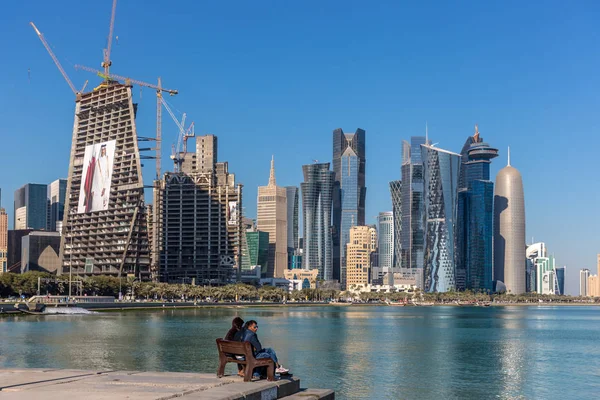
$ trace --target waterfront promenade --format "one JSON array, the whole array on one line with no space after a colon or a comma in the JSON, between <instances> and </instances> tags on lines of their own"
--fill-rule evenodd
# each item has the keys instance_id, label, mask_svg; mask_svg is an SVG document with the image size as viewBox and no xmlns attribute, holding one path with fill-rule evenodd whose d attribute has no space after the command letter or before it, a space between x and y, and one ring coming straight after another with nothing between
<instances>
[{"instance_id":1,"label":"waterfront promenade","mask_svg":"<svg viewBox=\"0 0 600 400\"><path fill-rule=\"evenodd\" d=\"M272 400L280 399L287 400L334 400L334 391L325 389L300 389L300 380L292 377L274 382L264 380L244 383L242 378L235 376L226 376L220 379L214 374L200 373L147 372L133 371L106 371L59 369L0 369L0 398L8 400L53 400L74 399L99 400L163 400L179 398L183 400Z\"/></svg>"}]
</instances>

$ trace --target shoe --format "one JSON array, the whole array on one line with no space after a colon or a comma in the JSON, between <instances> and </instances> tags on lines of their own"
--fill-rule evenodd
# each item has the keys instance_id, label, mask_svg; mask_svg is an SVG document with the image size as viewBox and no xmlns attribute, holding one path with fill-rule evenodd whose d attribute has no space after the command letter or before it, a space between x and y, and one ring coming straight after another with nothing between
<instances>
[{"instance_id":1,"label":"shoe","mask_svg":"<svg viewBox=\"0 0 600 400\"><path fill-rule=\"evenodd\" d=\"M278 367L275 371L276 373L281 374L285 374L289 373L289 369L287 369L282 366Z\"/></svg>"}]
</instances>

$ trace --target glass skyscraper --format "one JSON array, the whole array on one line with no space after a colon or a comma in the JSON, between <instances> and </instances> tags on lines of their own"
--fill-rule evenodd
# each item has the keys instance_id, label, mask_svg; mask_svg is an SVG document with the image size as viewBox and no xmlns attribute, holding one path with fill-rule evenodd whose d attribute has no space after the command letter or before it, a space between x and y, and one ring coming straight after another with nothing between
<instances>
[{"instance_id":1,"label":"glass skyscraper","mask_svg":"<svg viewBox=\"0 0 600 400\"><path fill-rule=\"evenodd\" d=\"M48 230L53 231L59 231L62 225L64 214L64 209L67 184L67 179L58 179L50 184L48 187L49 209L48 222Z\"/></svg>"},{"instance_id":2,"label":"glass skyscraper","mask_svg":"<svg viewBox=\"0 0 600 400\"><path fill-rule=\"evenodd\" d=\"M461 290L467 289L493 291L493 212L494 186L490 178L490 161L498 155L498 150L489 146L480 136L476 125L474 135L468 137L461 152L461 169L459 178L458 207L458 213L456 225L456 289Z\"/></svg>"},{"instance_id":3,"label":"glass skyscraper","mask_svg":"<svg viewBox=\"0 0 600 400\"><path fill-rule=\"evenodd\" d=\"M342 268L345 264L341 261L345 253L344 249L348 239L350 227L354 225L365 225L365 213L366 191L365 181L366 161L365 152L366 148L365 141L365 131L359 128L353 133L349 134L338 128L333 131L333 158L334 186L332 198L333 204L333 229L332 233L333 249L333 279L343 281ZM346 158L344 166L342 158ZM356 168L352 167L356 162Z\"/></svg>"},{"instance_id":4,"label":"glass skyscraper","mask_svg":"<svg viewBox=\"0 0 600 400\"><path fill-rule=\"evenodd\" d=\"M424 198L424 217L423 221L425 228L424 269L423 277L424 281L423 289L428 292L444 292L455 289L455 233L454 226L457 214L457 195L461 155L444 150L425 143L421 148L421 155L423 164Z\"/></svg>"},{"instance_id":5,"label":"glass skyscraper","mask_svg":"<svg viewBox=\"0 0 600 400\"><path fill-rule=\"evenodd\" d=\"M294 186L285 187L286 191L287 213L287 236L288 258L288 269L293 269L296 263L294 258L297 254L299 247L299 192L298 187Z\"/></svg>"},{"instance_id":6,"label":"glass skyscraper","mask_svg":"<svg viewBox=\"0 0 600 400\"><path fill-rule=\"evenodd\" d=\"M401 250L402 214L402 182L398 180L390 182L390 190L392 202L393 224L394 222L393 231L394 238L393 247L393 259L392 264L393 268L398 269L401 267Z\"/></svg>"},{"instance_id":7,"label":"glass skyscraper","mask_svg":"<svg viewBox=\"0 0 600 400\"><path fill-rule=\"evenodd\" d=\"M303 263L304 269L319 269L319 279L333 280L332 247L332 200L335 177L334 172L329 170L330 163L316 163L303 166L304 181L301 185L303 216Z\"/></svg>"},{"instance_id":8,"label":"glass skyscraper","mask_svg":"<svg viewBox=\"0 0 600 400\"><path fill-rule=\"evenodd\" d=\"M341 199L340 258L340 282L343 288L346 284L346 246L349 242L350 234L350 229L358 224L359 216L359 209L360 189L358 185L358 176L360 160L352 148L348 146L342 155L341 160L341 174L340 181L341 183L339 192Z\"/></svg>"},{"instance_id":9,"label":"glass skyscraper","mask_svg":"<svg viewBox=\"0 0 600 400\"><path fill-rule=\"evenodd\" d=\"M44 184L27 184L16 190L14 196L14 217L13 221L15 229L28 229L45 230L47 226L48 200L47 192L48 186Z\"/></svg>"},{"instance_id":10,"label":"glass skyscraper","mask_svg":"<svg viewBox=\"0 0 600 400\"><path fill-rule=\"evenodd\" d=\"M422 269L424 264L424 247L423 192L424 188L423 177L423 165L420 146L426 143L426 137L422 136L412 136L411 142L403 141L402 148L403 152L401 171L402 178L401 195L402 211L401 224L402 228L401 235L401 267L406 270Z\"/></svg>"}]
</instances>

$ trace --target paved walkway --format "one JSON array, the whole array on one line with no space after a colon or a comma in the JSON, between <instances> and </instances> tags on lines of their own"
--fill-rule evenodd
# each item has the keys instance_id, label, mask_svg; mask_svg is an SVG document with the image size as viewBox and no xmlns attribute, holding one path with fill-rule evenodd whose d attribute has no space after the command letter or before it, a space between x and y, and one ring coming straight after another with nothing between
<instances>
[{"instance_id":1,"label":"paved walkway","mask_svg":"<svg viewBox=\"0 0 600 400\"><path fill-rule=\"evenodd\" d=\"M0 369L0 400L55 400L74 399L97 400L119 399L138 400L164 400L178 398L185 400L223 400L252 399L271 400L300 395L307 399L326 398L333 398L333 391L322 391L325 396L314 397L307 392L299 392L300 381L296 378L283 379L275 382L261 381L244 383L242 378L235 376L228 376L218 379L215 374L155 372L70 370L56 369Z\"/></svg>"}]
</instances>

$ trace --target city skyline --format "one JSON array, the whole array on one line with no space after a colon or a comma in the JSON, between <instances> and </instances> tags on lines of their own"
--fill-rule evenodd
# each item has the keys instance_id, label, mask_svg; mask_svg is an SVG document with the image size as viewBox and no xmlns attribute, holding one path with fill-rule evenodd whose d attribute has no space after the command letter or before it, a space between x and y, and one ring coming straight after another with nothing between
<instances>
[{"instance_id":1,"label":"city skyline","mask_svg":"<svg viewBox=\"0 0 600 400\"><path fill-rule=\"evenodd\" d=\"M301 182L299 167L314 158L328 162L331 150L325 137L335 126L363 126L372 136L367 154L369 195L365 223L375 223L373 216L391 207L386 185L398 177L400 139L422 134L424 121L428 119L431 134L444 147L456 152L474 123L478 123L487 140L501 150L500 157L505 157L505 147L512 145L512 158L522 173L527 194L527 242L532 236L544 240L556 252L558 265L569 265L569 279L580 267L595 270L594 228L599 218L584 216L585 202L580 208L571 206L597 197L599 188L582 183L594 180L595 162L592 151L599 138L587 133L599 126L589 110L597 109L598 101L588 90L598 78L588 72L598 68L598 56L581 50L590 36L594 13L584 13L580 6L546 7L539 25L534 29L526 23L538 12L536 6L516 14L493 5L472 5L474 10L446 5L427 13L430 23L448 18L461 26L448 36L443 24L430 27L428 35L397 41L386 54L368 50L388 28L390 40L418 28L424 10L420 7L389 6L377 10L361 9L358 4L342 9L327 5L316 15L280 5L274 9L285 17L279 22L272 16L264 17L264 29L251 21L231 31L231 37L239 37L240 29L252 40L235 45L225 34L207 49L216 60L199 74L176 58L162 57L156 68L143 67L155 53L141 42L156 40L147 14L157 13L161 7L150 5L141 11L120 3L117 27L122 41L114 48L114 70L150 80L160 75L182 91L176 106L202 121L203 130L221 135L223 154L247 190L246 215L253 216L255 189L264 178L253 168L245 172L243 165L253 165L253 160L265 160L272 154L287 161L277 170L282 183ZM73 104L70 92L25 21L33 19L55 47L59 59L95 65L104 42L107 13L95 12L91 4L74 4L61 10L39 1L36 7L10 4L7 12L14 16L2 29L17 33L8 48L16 62L7 65L6 98L10 98L3 127L7 148L20 148L22 138L30 134L33 143L27 165L0 180L8 215L11 219L10 193L27 182L47 183L67 175L65 159L70 149ZM296 35L306 33L299 24L295 33L288 32L266 48L276 56L250 62L246 69L232 71L226 53L241 54L260 40L270 39L273 28L284 27L295 12L313 22L315 38L323 38L318 46L305 46ZM185 49L188 42L209 32L222 31L221 5L186 5L192 15L213 21L185 40L185 26L159 35ZM154 133L153 96L144 90L137 123L141 135ZM373 30L359 34L333 32L325 24L335 13L337 18L364 21ZM295 82L283 84L277 62L260 76L255 74L275 59L286 60L292 55L301 63L291 67L308 72L298 74ZM304 138L293 146L267 145L278 138L278 129L262 129L266 121L278 126L294 121L287 134ZM340 52L337 40L350 43L370 56L354 58L352 63L333 61ZM530 147L523 145L525 136L528 143L536 142L536 153L562 159L561 163L536 163ZM508 31L506 20L523 27L515 46L508 48L493 38L515 39L516 33ZM89 27L79 30L77 20L47 18L65 12L69 15L89 15ZM226 18L257 17L263 8L241 7ZM401 27L380 23L402 11L413 19ZM21 164L15 151L1 159L0 169L11 172L13 166ZM472 44L470 52L435 51L439 38L451 50L464 42ZM42 109L39 120L24 126L22 109ZM473 19L482 14L491 30L472 34ZM568 147L572 136L587 137L590 144L576 151ZM89 76L77 73L65 65L79 88ZM547 191L557 180L565 182L557 196L547 196ZM447 72L441 75L432 68L440 56ZM316 89L330 94L310 103ZM153 162L146 162L144 177L152 177ZM548 54L551 60L538 69L540 56ZM566 14L574 17L558 25L552 22ZM169 150L167 132L168 124L165 120L165 156ZM539 39L548 33L553 39L551 45ZM278 45L291 42L289 55ZM360 98L350 95L357 87L362 93ZM322 78L312 79L316 72L325 72ZM251 97L253 109L244 110ZM512 58L520 59L520 63L505 63ZM430 89L442 84L444 92ZM501 165L492 166L493 177ZM479 89L484 83L488 89L485 93ZM30 84L26 69L31 68ZM320 68L311 67L315 59ZM566 231L555 226L570 226ZM574 292L571 278L569 292ZM97 48L88 45L96 40Z\"/></svg>"}]
</instances>

